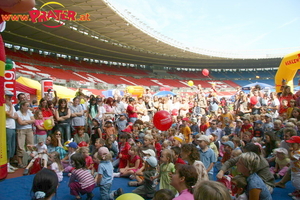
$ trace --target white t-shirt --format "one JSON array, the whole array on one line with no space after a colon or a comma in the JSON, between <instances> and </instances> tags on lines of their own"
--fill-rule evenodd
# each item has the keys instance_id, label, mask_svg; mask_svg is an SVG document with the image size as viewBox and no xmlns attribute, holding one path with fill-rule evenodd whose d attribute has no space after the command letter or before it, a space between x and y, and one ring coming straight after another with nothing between
<instances>
[{"instance_id":1,"label":"white t-shirt","mask_svg":"<svg viewBox=\"0 0 300 200\"><path fill-rule=\"evenodd\" d=\"M16 129L16 124L15 119L11 118L6 118L6 128L11 129ZM5 104L5 109L6 113L8 111L10 111L10 106L9 106ZM16 112L16 111L14 107L12 106L13 112L13 116Z\"/></svg>"},{"instance_id":2,"label":"white t-shirt","mask_svg":"<svg viewBox=\"0 0 300 200\"><path fill-rule=\"evenodd\" d=\"M39 153L43 153L46 152L44 151L48 149L47 148L46 144L41 145L37 144L35 145L37 149L38 154Z\"/></svg>"},{"instance_id":3,"label":"white t-shirt","mask_svg":"<svg viewBox=\"0 0 300 200\"><path fill-rule=\"evenodd\" d=\"M55 162L53 162L50 167L51 167L51 171L52 169L57 175L59 182L61 182L63 178L63 172L59 170L58 164Z\"/></svg>"},{"instance_id":4,"label":"white t-shirt","mask_svg":"<svg viewBox=\"0 0 300 200\"><path fill-rule=\"evenodd\" d=\"M21 119L22 120L31 120L31 118L33 115L31 111L29 109L26 114L27 115L23 115L20 110L16 112L18 113L17 114ZM17 129L30 129L32 128L32 124L24 125L20 125L18 122L17 124Z\"/></svg>"}]
</instances>

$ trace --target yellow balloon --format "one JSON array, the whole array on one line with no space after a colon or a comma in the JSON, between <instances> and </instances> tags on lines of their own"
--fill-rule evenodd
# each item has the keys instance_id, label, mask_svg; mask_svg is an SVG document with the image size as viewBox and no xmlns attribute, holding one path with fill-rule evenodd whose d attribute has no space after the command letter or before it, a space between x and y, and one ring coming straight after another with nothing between
<instances>
[{"instance_id":1,"label":"yellow balloon","mask_svg":"<svg viewBox=\"0 0 300 200\"><path fill-rule=\"evenodd\" d=\"M51 130L53 128L52 121L49 119L48 119L44 121L44 128L47 130Z\"/></svg>"},{"instance_id":2,"label":"yellow balloon","mask_svg":"<svg viewBox=\"0 0 300 200\"><path fill-rule=\"evenodd\" d=\"M116 200L143 200L145 199L140 196L134 193L127 193L125 194L124 194L118 197Z\"/></svg>"},{"instance_id":3,"label":"yellow balloon","mask_svg":"<svg viewBox=\"0 0 300 200\"><path fill-rule=\"evenodd\" d=\"M195 85L194 84L194 82L192 81L188 81L188 85L191 86Z\"/></svg>"},{"instance_id":4,"label":"yellow balloon","mask_svg":"<svg viewBox=\"0 0 300 200\"><path fill-rule=\"evenodd\" d=\"M260 76L256 76L256 78L260 78Z\"/></svg>"},{"instance_id":5,"label":"yellow balloon","mask_svg":"<svg viewBox=\"0 0 300 200\"><path fill-rule=\"evenodd\" d=\"M65 142L63 147L65 150L69 150L68 149L67 145L72 141L69 141L69 140Z\"/></svg>"}]
</instances>

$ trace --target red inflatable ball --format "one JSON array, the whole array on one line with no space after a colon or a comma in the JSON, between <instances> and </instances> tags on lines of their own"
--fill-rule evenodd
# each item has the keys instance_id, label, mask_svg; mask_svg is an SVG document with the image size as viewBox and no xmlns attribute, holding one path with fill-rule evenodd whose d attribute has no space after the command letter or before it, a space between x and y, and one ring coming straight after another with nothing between
<instances>
[{"instance_id":1,"label":"red inflatable ball","mask_svg":"<svg viewBox=\"0 0 300 200\"><path fill-rule=\"evenodd\" d=\"M202 72L203 76L208 76L209 74L209 70L207 69L203 69Z\"/></svg>"},{"instance_id":2,"label":"red inflatable ball","mask_svg":"<svg viewBox=\"0 0 300 200\"><path fill-rule=\"evenodd\" d=\"M257 97L256 96L252 96L250 99L250 103L253 105L256 105L258 101Z\"/></svg>"},{"instance_id":3,"label":"red inflatable ball","mask_svg":"<svg viewBox=\"0 0 300 200\"><path fill-rule=\"evenodd\" d=\"M161 111L156 112L153 118L153 122L155 127L159 130L164 131L168 130L171 127L172 123L172 118L170 113L166 111L163 110Z\"/></svg>"}]
</instances>

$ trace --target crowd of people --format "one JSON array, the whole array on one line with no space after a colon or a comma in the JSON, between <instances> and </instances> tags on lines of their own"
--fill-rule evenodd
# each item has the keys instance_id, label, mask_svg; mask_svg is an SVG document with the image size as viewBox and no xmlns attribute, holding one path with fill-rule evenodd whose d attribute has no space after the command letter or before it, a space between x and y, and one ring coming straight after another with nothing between
<instances>
[{"instance_id":1,"label":"crowd of people","mask_svg":"<svg viewBox=\"0 0 300 200\"><path fill-rule=\"evenodd\" d=\"M82 195L87 194L87 199L92 199L95 187L99 186L102 200L114 199L123 194L122 188L111 192L113 177L128 177L128 185L136 187L132 192L146 199L173 199L177 200L208 199L265 199L272 199L271 195L275 186L285 187L285 183L291 180L295 188L295 192L288 194L295 199L300 199L300 107L300 93L293 94L288 86L283 86L280 93L262 91L259 86L254 86L248 94L238 88L233 102L218 96L218 92L214 87L206 95L200 84L194 95L186 97L176 96L157 97L152 95L148 89L142 97L133 97L129 95L105 98L93 95L85 96L80 88L71 101L57 97L50 99L50 95L40 99L38 104L28 102L23 92L17 95L18 103L13 105L11 99L14 94L5 90L6 110L6 121L8 172L12 173L18 168L24 168L24 175L34 172L38 161L41 168L49 168L54 171L58 181L40 190L37 185L32 188L34 199L51 199L56 190L53 186L63 179L63 175L70 176L69 182L70 194L81 200ZM162 110L167 111L172 118L172 124L167 131L158 130L153 124L153 118L157 112ZM43 172L47 176L52 173L43 169L36 176L37 182ZM50 124L51 129L45 127L46 120ZM276 178L281 180L275 184ZM213 174L217 172L216 179Z\"/></svg>"}]
</instances>

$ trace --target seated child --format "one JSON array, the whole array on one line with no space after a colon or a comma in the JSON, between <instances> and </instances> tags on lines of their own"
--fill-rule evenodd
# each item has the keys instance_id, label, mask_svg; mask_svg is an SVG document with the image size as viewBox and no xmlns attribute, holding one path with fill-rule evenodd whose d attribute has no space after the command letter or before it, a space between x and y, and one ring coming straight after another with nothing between
<instances>
[{"instance_id":1,"label":"seated child","mask_svg":"<svg viewBox=\"0 0 300 200\"><path fill-rule=\"evenodd\" d=\"M288 157L288 151L284 148L277 148L273 150L273 151L276 157L275 160L275 167L271 167L270 170L272 174L273 174L275 179L277 179L281 178L285 175L287 171L289 166L290 160Z\"/></svg>"},{"instance_id":2,"label":"seated child","mask_svg":"<svg viewBox=\"0 0 300 200\"><path fill-rule=\"evenodd\" d=\"M86 168L92 172L93 166L94 165L92 157L89 155L89 148L87 147L81 147L78 149L78 153L80 153L84 155L86 164Z\"/></svg>"},{"instance_id":3,"label":"seated child","mask_svg":"<svg viewBox=\"0 0 300 200\"><path fill-rule=\"evenodd\" d=\"M23 173L23 175L27 175L29 173L29 169L30 169L37 158L40 158L43 163L44 168L47 168L48 155L47 154L47 147L45 143L44 145L44 140L45 139L41 138L36 139L38 140L36 145L28 145L26 146L34 152L31 153L31 155L33 158L30 162L25 169ZM33 151L35 148L36 150L37 151Z\"/></svg>"},{"instance_id":4,"label":"seated child","mask_svg":"<svg viewBox=\"0 0 300 200\"><path fill-rule=\"evenodd\" d=\"M73 168L71 164L71 159L72 155L74 155L75 154L78 147L77 143L75 142L71 142L67 145L66 145L68 148L68 155L67 155L62 159L62 163L64 168L64 172L71 172Z\"/></svg>"},{"instance_id":5,"label":"seated child","mask_svg":"<svg viewBox=\"0 0 300 200\"><path fill-rule=\"evenodd\" d=\"M150 156L152 157L147 158L145 162L145 169L142 173L142 174L144 177L144 184L138 187L132 191L132 192L137 194L147 199L152 199L156 191L157 182L156 179L151 179L151 177L153 177L157 175L157 169L156 169L158 162L156 158L157 157Z\"/></svg>"},{"instance_id":6,"label":"seated child","mask_svg":"<svg viewBox=\"0 0 300 200\"><path fill-rule=\"evenodd\" d=\"M247 186L247 182L246 177L245 177L241 175L236 175L238 176L233 177L231 181L231 187L232 195L234 200L248 200L248 198L245 192L245 190Z\"/></svg>"}]
</instances>

